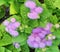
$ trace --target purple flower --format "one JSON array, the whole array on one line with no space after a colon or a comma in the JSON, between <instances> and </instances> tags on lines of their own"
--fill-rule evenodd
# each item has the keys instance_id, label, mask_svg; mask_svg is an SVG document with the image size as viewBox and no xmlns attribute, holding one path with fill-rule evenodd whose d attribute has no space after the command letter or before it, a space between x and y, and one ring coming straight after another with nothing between
<instances>
[{"instance_id":1,"label":"purple flower","mask_svg":"<svg viewBox=\"0 0 60 52\"><path fill-rule=\"evenodd\" d=\"M45 38L51 33L49 28L47 31L46 29L41 27L36 27L38 28L33 29L31 34L28 38L27 42L30 47L37 48L45 48L47 46L51 46L52 44L52 40L49 40ZM51 29L51 26L47 24L48 26L46 27L50 26Z\"/></svg>"},{"instance_id":2,"label":"purple flower","mask_svg":"<svg viewBox=\"0 0 60 52\"><path fill-rule=\"evenodd\" d=\"M50 30L52 28L53 24L49 23L48 23L45 28L45 30Z\"/></svg>"},{"instance_id":3,"label":"purple flower","mask_svg":"<svg viewBox=\"0 0 60 52\"><path fill-rule=\"evenodd\" d=\"M39 17L39 15L35 12L31 12L33 13L28 13L28 18L33 19L38 19Z\"/></svg>"},{"instance_id":4,"label":"purple flower","mask_svg":"<svg viewBox=\"0 0 60 52\"><path fill-rule=\"evenodd\" d=\"M52 40L47 40L46 43L47 46L51 46L52 44Z\"/></svg>"},{"instance_id":5,"label":"purple flower","mask_svg":"<svg viewBox=\"0 0 60 52\"><path fill-rule=\"evenodd\" d=\"M39 14L40 13L42 13L43 9L42 7L36 7L35 10L35 12Z\"/></svg>"},{"instance_id":6,"label":"purple flower","mask_svg":"<svg viewBox=\"0 0 60 52\"><path fill-rule=\"evenodd\" d=\"M38 27L34 29L33 29L32 33L40 33L42 30L42 28Z\"/></svg>"},{"instance_id":7,"label":"purple flower","mask_svg":"<svg viewBox=\"0 0 60 52\"><path fill-rule=\"evenodd\" d=\"M39 37L42 38L44 38L46 34L40 33L39 32Z\"/></svg>"},{"instance_id":8,"label":"purple flower","mask_svg":"<svg viewBox=\"0 0 60 52\"><path fill-rule=\"evenodd\" d=\"M17 28L21 25L20 24L18 21L17 23L15 18L13 18L12 17L11 22L7 21L4 22L5 27L6 26L5 30L11 35L15 37L19 35L18 30L17 32ZM9 23L8 24L8 22L9 22ZM6 25L7 24L9 25Z\"/></svg>"},{"instance_id":9,"label":"purple flower","mask_svg":"<svg viewBox=\"0 0 60 52\"><path fill-rule=\"evenodd\" d=\"M35 2L31 1L27 1L25 4L25 6L31 9L34 9L36 6Z\"/></svg>"},{"instance_id":10,"label":"purple flower","mask_svg":"<svg viewBox=\"0 0 60 52\"><path fill-rule=\"evenodd\" d=\"M20 48L20 44L17 42L16 42L12 44L16 47L14 48Z\"/></svg>"},{"instance_id":11,"label":"purple flower","mask_svg":"<svg viewBox=\"0 0 60 52\"><path fill-rule=\"evenodd\" d=\"M30 8L30 12L27 14L28 18L33 19L38 19L39 18L39 14L42 13L43 9L42 7L37 7L35 2L31 1L27 1L26 3L25 1L25 6L29 8Z\"/></svg>"},{"instance_id":12,"label":"purple flower","mask_svg":"<svg viewBox=\"0 0 60 52\"><path fill-rule=\"evenodd\" d=\"M32 41L28 39L27 42L28 43L30 47L34 48L38 48L39 46L39 45L36 41Z\"/></svg>"},{"instance_id":13,"label":"purple flower","mask_svg":"<svg viewBox=\"0 0 60 52\"><path fill-rule=\"evenodd\" d=\"M15 37L19 35L18 31L10 30L9 29L10 36L11 34L14 38Z\"/></svg>"},{"instance_id":14,"label":"purple flower","mask_svg":"<svg viewBox=\"0 0 60 52\"><path fill-rule=\"evenodd\" d=\"M14 25L17 29L20 25L20 23L19 22L15 22Z\"/></svg>"},{"instance_id":15,"label":"purple flower","mask_svg":"<svg viewBox=\"0 0 60 52\"><path fill-rule=\"evenodd\" d=\"M39 47L40 48L45 48L46 46L47 45L43 42L40 42Z\"/></svg>"}]
</instances>

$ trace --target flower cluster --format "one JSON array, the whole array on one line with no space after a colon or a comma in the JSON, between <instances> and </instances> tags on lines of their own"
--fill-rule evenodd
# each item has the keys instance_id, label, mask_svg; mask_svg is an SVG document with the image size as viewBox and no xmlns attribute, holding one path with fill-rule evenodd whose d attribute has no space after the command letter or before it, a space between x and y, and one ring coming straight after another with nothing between
<instances>
[{"instance_id":1,"label":"flower cluster","mask_svg":"<svg viewBox=\"0 0 60 52\"><path fill-rule=\"evenodd\" d=\"M52 35L52 31L51 33L50 29L52 26L52 24L50 23L48 23L45 28L39 27L38 27L34 29L33 30L31 34L28 38L27 42L30 47L37 48L45 48L47 46L51 46L52 44L52 40L55 39L55 36ZM50 36L51 34L52 36ZM50 39L51 38L53 39Z\"/></svg>"},{"instance_id":2,"label":"flower cluster","mask_svg":"<svg viewBox=\"0 0 60 52\"><path fill-rule=\"evenodd\" d=\"M28 17L31 19L38 19L39 18L39 14L42 13L43 10L42 7L37 7L35 2L31 1L27 1L25 4L26 7L30 8L30 13L28 13Z\"/></svg>"},{"instance_id":3,"label":"flower cluster","mask_svg":"<svg viewBox=\"0 0 60 52\"><path fill-rule=\"evenodd\" d=\"M6 26L5 30L11 35L15 37L19 35L18 31L17 30L17 29L20 25L20 23L16 21L16 19L15 18L11 18L10 22L11 21L10 23L8 20L6 20L2 23Z\"/></svg>"}]
</instances>

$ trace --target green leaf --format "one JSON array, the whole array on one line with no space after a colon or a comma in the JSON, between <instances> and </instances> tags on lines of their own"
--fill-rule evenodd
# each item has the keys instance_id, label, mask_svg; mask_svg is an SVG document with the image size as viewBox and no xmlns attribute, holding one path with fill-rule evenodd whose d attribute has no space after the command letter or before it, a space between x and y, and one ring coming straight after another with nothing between
<instances>
[{"instance_id":1,"label":"green leaf","mask_svg":"<svg viewBox=\"0 0 60 52\"><path fill-rule=\"evenodd\" d=\"M21 50L21 48L18 48L18 49L13 46L15 45L11 44L7 46L6 46L8 50L6 51L10 50L8 51L16 52L20 52Z\"/></svg>"},{"instance_id":2,"label":"green leaf","mask_svg":"<svg viewBox=\"0 0 60 52\"><path fill-rule=\"evenodd\" d=\"M45 19L49 17L49 15L50 17L52 13L50 13L52 12L47 9L45 4L42 4L43 10L42 14L39 16L41 16L40 19L42 19L44 21L43 19Z\"/></svg>"},{"instance_id":3,"label":"green leaf","mask_svg":"<svg viewBox=\"0 0 60 52\"><path fill-rule=\"evenodd\" d=\"M0 7L0 20L3 16L4 18L5 12L4 10L3 7Z\"/></svg>"},{"instance_id":4,"label":"green leaf","mask_svg":"<svg viewBox=\"0 0 60 52\"><path fill-rule=\"evenodd\" d=\"M4 4L5 4L5 0L0 0L0 6Z\"/></svg>"},{"instance_id":5,"label":"green leaf","mask_svg":"<svg viewBox=\"0 0 60 52\"><path fill-rule=\"evenodd\" d=\"M29 49L28 45L26 43L25 45L21 47L21 52L30 52Z\"/></svg>"},{"instance_id":6,"label":"green leaf","mask_svg":"<svg viewBox=\"0 0 60 52\"><path fill-rule=\"evenodd\" d=\"M58 22L58 18L55 16L50 16L49 19L51 23L56 24Z\"/></svg>"},{"instance_id":7,"label":"green leaf","mask_svg":"<svg viewBox=\"0 0 60 52\"><path fill-rule=\"evenodd\" d=\"M33 0L36 4L37 6L41 6L41 2L40 4L39 0Z\"/></svg>"},{"instance_id":8,"label":"green leaf","mask_svg":"<svg viewBox=\"0 0 60 52\"><path fill-rule=\"evenodd\" d=\"M60 0L55 0L54 6L59 8L60 10Z\"/></svg>"},{"instance_id":9,"label":"green leaf","mask_svg":"<svg viewBox=\"0 0 60 52\"><path fill-rule=\"evenodd\" d=\"M56 8L55 7L53 3L57 0L44 0L44 2L46 6L49 10L50 12L54 11L52 10Z\"/></svg>"},{"instance_id":10,"label":"green leaf","mask_svg":"<svg viewBox=\"0 0 60 52\"><path fill-rule=\"evenodd\" d=\"M13 37L13 42L19 42L21 44L19 45L24 45L26 42L27 37L25 33L20 33L19 36L18 36L14 38Z\"/></svg>"},{"instance_id":11,"label":"green leaf","mask_svg":"<svg viewBox=\"0 0 60 52\"><path fill-rule=\"evenodd\" d=\"M34 28L39 26L38 21L39 20L30 20L28 25L32 27L33 28Z\"/></svg>"},{"instance_id":12,"label":"green leaf","mask_svg":"<svg viewBox=\"0 0 60 52\"><path fill-rule=\"evenodd\" d=\"M28 24L29 19L28 18L27 14L29 13L29 9L27 8L23 5L21 5L20 8L20 14L22 18L22 24Z\"/></svg>"},{"instance_id":13,"label":"green leaf","mask_svg":"<svg viewBox=\"0 0 60 52\"><path fill-rule=\"evenodd\" d=\"M7 49L5 49L5 52L13 52Z\"/></svg>"},{"instance_id":14,"label":"green leaf","mask_svg":"<svg viewBox=\"0 0 60 52\"><path fill-rule=\"evenodd\" d=\"M53 45L58 46L60 43L60 39L56 38L53 42Z\"/></svg>"},{"instance_id":15,"label":"green leaf","mask_svg":"<svg viewBox=\"0 0 60 52\"><path fill-rule=\"evenodd\" d=\"M5 48L4 47L0 47L0 52L5 52Z\"/></svg>"},{"instance_id":16,"label":"green leaf","mask_svg":"<svg viewBox=\"0 0 60 52\"><path fill-rule=\"evenodd\" d=\"M25 2L27 0L18 0L18 2Z\"/></svg>"},{"instance_id":17,"label":"green leaf","mask_svg":"<svg viewBox=\"0 0 60 52\"><path fill-rule=\"evenodd\" d=\"M2 23L0 26L0 34L1 32L0 37L1 35L0 40L0 46L4 46L8 45L12 43L12 38L9 34L5 32L5 27Z\"/></svg>"},{"instance_id":18,"label":"green leaf","mask_svg":"<svg viewBox=\"0 0 60 52\"><path fill-rule=\"evenodd\" d=\"M57 30L52 33L57 37L55 38L60 38L60 30Z\"/></svg>"},{"instance_id":19,"label":"green leaf","mask_svg":"<svg viewBox=\"0 0 60 52\"><path fill-rule=\"evenodd\" d=\"M39 48L35 49L35 52L42 52L42 49L37 49Z\"/></svg>"},{"instance_id":20,"label":"green leaf","mask_svg":"<svg viewBox=\"0 0 60 52\"><path fill-rule=\"evenodd\" d=\"M17 12L14 7L14 3L12 1L10 4L10 15L15 14L17 14Z\"/></svg>"},{"instance_id":21,"label":"green leaf","mask_svg":"<svg viewBox=\"0 0 60 52\"><path fill-rule=\"evenodd\" d=\"M2 32L3 36L2 40L1 38L0 41L0 46L4 46L8 45L12 43L12 38L9 36L10 35L4 32Z\"/></svg>"},{"instance_id":22,"label":"green leaf","mask_svg":"<svg viewBox=\"0 0 60 52\"><path fill-rule=\"evenodd\" d=\"M27 27L26 29L25 27L25 33L31 33L32 32L32 28L31 27Z\"/></svg>"},{"instance_id":23,"label":"green leaf","mask_svg":"<svg viewBox=\"0 0 60 52\"><path fill-rule=\"evenodd\" d=\"M47 48L46 52L59 52L58 46L52 46L48 48Z\"/></svg>"}]
</instances>

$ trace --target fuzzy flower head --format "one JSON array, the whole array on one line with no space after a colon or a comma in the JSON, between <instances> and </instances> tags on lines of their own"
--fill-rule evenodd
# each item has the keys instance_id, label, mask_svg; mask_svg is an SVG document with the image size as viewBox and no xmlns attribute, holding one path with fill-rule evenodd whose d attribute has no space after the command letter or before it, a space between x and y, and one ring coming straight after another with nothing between
<instances>
[{"instance_id":1,"label":"fuzzy flower head","mask_svg":"<svg viewBox=\"0 0 60 52\"><path fill-rule=\"evenodd\" d=\"M27 1L26 3L25 1L25 6L29 8L30 8L30 12L27 14L28 18L33 19L38 19L39 18L39 14L41 14L43 10L43 8L41 7L37 7L35 2L31 1Z\"/></svg>"},{"instance_id":2,"label":"fuzzy flower head","mask_svg":"<svg viewBox=\"0 0 60 52\"><path fill-rule=\"evenodd\" d=\"M31 9L34 9L36 6L35 2L31 1L27 1L26 3L25 1L25 6Z\"/></svg>"},{"instance_id":3,"label":"fuzzy flower head","mask_svg":"<svg viewBox=\"0 0 60 52\"><path fill-rule=\"evenodd\" d=\"M52 40L48 39L45 38L50 34L51 34L51 30L50 32L51 27L49 30L45 30L47 29L40 27L38 27L34 29L33 30L31 34L28 38L27 42L30 47L37 48L45 48L47 46L51 46L52 44ZM48 24L48 26L49 26L49 25Z\"/></svg>"},{"instance_id":4,"label":"fuzzy flower head","mask_svg":"<svg viewBox=\"0 0 60 52\"><path fill-rule=\"evenodd\" d=\"M6 20L2 23L6 26L5 30L11 35L14 36L14 37L19 35L18 31L17 30L17 29L20 25L20 23L16 21L16 19L15 18L11 18L11 19L10 23L8 20Z\"/></svg>"}]
</instances>

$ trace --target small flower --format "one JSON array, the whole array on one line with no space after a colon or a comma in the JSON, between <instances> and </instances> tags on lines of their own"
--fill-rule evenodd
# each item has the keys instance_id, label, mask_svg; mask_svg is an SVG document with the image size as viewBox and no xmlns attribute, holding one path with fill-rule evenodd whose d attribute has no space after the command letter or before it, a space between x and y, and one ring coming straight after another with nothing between
<instances>
[{"instance_id":1,"label":"small flower","mask_svg":"<svg viewBox=\"0 0 60 52\"><path fill-rule=\"evenodd\" d=\"M42 13L43 9L42 7L37 7L35 2L31 1L27 1L26 3L25 1L25 6L29 8L30 8L30 12L27 14L28 18L33 19L38 19L39 18L39 14Z\"/></svg>"},{"instance_id":2,"label":"small flower","mask_svg":"<svg viewBox=\"0 0 60 52\"><path fill-rule=\"evenodd\" d=\"M16 19L15 18L11 18L11 22L16 22Z\"/></svg>"},{"instance_id":3,"label":"small flower","mask_svg":"<svg viewBox=\"0 0 60 52\"><path fill-rule=\"evenodd\" d=\"M25 6L31 9L34 9L36 6L35 2L31 1L27 1L25 4Z\"/></svg>"},{"instance_id":4,"label":"small flower","mask_svg":"<svg viewBox=\"0 0 60 52\"><path fill-rule=\"evenodd\" d=\"M45 48L46 46L51 46L52 45L52 41L54 39L56 38L51 34L50 29L47 30L45 28L42 28L42 27L38 27L32 30L32 32L31 35L28 38L27 42L29 46L33 48ZM46 24L49 25L47 26L48 29L48 26L51 28L50 24ZM50 39L46 39L47 36L48 36L48 38L51 37ZM52 39L52 40L51 39Z\"/></svg>"},{"instance_id":5,"label":"small flower","mask_svg":"<svg viewBox=\"0 0 60 52\"><path fill-rule=\"evenodd\" d=\"M39 14L40 13L42 13L43 9L42 7L36 7L35 10L35 12Z\"/></svg>"},{"instance_id":6,"label":"small flower","mask_svg":"<svg viewBox=\"0 0 60 52\"><path fill-rule=\"evenodd\" d=\"M16 42L12 44L16 47L14 48L20 48L20 44L17 42Z\"/></svg>"},{"instance_id":7,"label":"small flower","mask_svg":"<svg viewBox=\"0 0 60 52\"><path fill-rule=\"evenodd\" d=\"M39 15L37 13L33 12L32 13L28 13L28 18L33 19L38 19L39 17Z\"/></svg>"},{"instance_id":8,"label":"small flower","mask_svg":"<svg viewBox=\"0 0 60 52\"><path fill-rule=\"evenodd\" d=\"M17 32L17 28L21 25L20 24L18 21L17 23L15 18L13 18L12 17L11 22L7 21L4 22L5 27L6 26L5 30L12 36L15 37L19 35L18 30ZM8 24L8 22L9 22L9 23ZM7 24L9 25L6 25Z\"/></svg>"},{"instance_id":9,"label":"small flower","mask_svg":"<svg viewBox=\"0 0 60 52\"><path fill-rule=\"evenodd\" d=\"M50 30L52 28L53 24L49 23L48 23L45 28L45 30Z\"/></svg>"},{"instance_id":10,"label":"small flower","mask_svg":"<svg viewBox=\"0 0 60 52\"><path fill-rule=\"evenodd\" d=\"M17 29L20 25L20 23L19 22L15 22L14 25Z\"/></svg>"},{"instance_id":11,"label":"small flower","mask_svg":"<svg viewBox=\"0 0 60 52\"><path fill-rule=\"evenodd\" d=\"M11 34L14 38L15 37L19 35L18 31L10 30L9 29L10 36Z\"/></svg>"}]
</instances>

